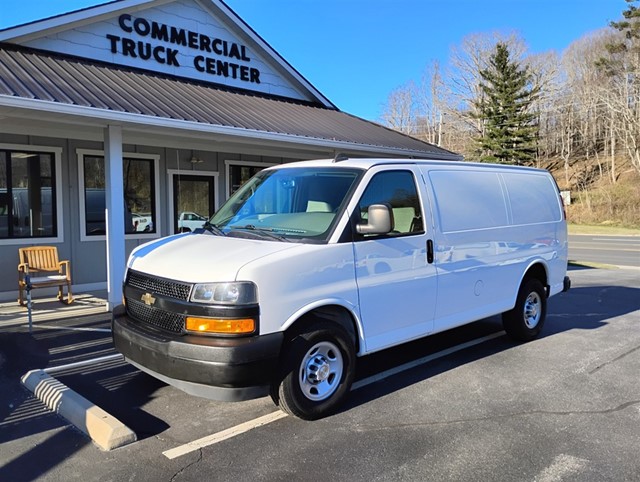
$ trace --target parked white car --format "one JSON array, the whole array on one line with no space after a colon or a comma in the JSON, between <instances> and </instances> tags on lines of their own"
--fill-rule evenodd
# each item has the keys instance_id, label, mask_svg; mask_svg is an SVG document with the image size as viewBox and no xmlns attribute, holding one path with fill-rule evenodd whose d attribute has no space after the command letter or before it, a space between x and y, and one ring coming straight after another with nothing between
<instances>
[{"instance_id":1,"label":"parked white car","mask_svg":"<svg viewBox=\"0 0 640 482\"><path fill-rule=\"evenodd\" d=\"M131 213L132 222L136 232L149 232L153 231L153 223L152 216L149 214Z\"/></svg>"},{"instance_id":2,"label":"parked white car","mask_svg":"<svg viewBox=\"0 0 640 482\"><path fill-rule=\"evenodd\" d=\"M207 220L207 218L203 216L193 212L181 212L178 217L178 232L189 232L202 227Z\"/></svg>"},{"instance_id":3,"label":"parked white car","mask_svg":"<svg viewBox=\"0 0 640 482\"><path fill-rule=\"evenodd\" d=\"M358 357L501 313L505 331L516 340L528 341L540 334L546 318L547 298L569 289L566 222L557 186L548 172L536 169L473 163L380 159L348 159L291 163L263 170L242 186L212 218L202 231L156 240L135 248L128 261L124 291L125 305L114 309L113 332L115 346L133 365L191 394L222 400L242 400L269 394L284 411L304 419L315 419L333 412L349 393Z\"/></svg>"}]
</instances>

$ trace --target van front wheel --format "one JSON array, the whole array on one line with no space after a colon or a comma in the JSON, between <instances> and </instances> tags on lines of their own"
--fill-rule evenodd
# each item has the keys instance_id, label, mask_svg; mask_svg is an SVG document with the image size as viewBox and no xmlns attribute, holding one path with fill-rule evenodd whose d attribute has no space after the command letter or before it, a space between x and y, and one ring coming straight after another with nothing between
<instances>
[{"instance_id":1,"label":"van front wheel","mask_svg":"<svg viewBox=\"0 0 640 482\"><path fill-rule=\"evenodd\" d=\"M348 333L340 326L323 322L317 322L306 332L296 335L289 343L283 356L280 373L272 388L272 397L282 410L303 420L314 420L325 416L333 412L348 394L354 377L355 359L354 343Z\"/></svg>"},{"instance_id":2,"label":"van front wheel","mask_svg":"<svg viewBox=\"0 0 640 482\"><path fill-rule=\"evenodd\" d=\"M524 281L519 290L515 307L502 315L503 326L507 334L512 338L518 341L529 341L538 336L542 329L546 318L546 296L544 288L541 282L537 279L530 279Z\"/></svg>"}]
</instances>

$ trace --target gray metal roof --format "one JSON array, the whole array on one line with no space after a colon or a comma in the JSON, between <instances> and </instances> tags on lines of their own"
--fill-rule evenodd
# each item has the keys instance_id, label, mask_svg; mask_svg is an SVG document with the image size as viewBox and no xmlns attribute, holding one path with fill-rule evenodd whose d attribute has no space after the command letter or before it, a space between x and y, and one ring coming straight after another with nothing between
<instances>
[{"instance_id":1,"label":"gray metal roof","mask_svg":"<svg viewBox=\"0 0 640 482\"><path fill-rule=\"evenodd\" d=\"M310 140L342 142L387 154L391 151L406 151L408 155L450 159L459 157L453 153L343 112L317 105L237 90L231 90L219 85L199 83L140 70L30 49L0 42L0 104L3 96L75 106L95 108L95 117L99 118L107 111L142 115L154 118L185 121L193 123L283 135Z\"/></svg>"}]
</instances>

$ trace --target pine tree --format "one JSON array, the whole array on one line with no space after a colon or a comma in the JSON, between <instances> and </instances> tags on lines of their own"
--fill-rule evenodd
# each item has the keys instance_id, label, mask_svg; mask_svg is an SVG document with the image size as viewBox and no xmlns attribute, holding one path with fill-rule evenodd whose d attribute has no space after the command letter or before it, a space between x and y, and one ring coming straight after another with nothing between
<instances>
[{"instance_id":1,"label":"pine tree","mask_svg":"<svg viewBox=\"0 0 640 482\"><path fill-rule=\"evenodd\" d=\"M522 69L519 64L511 59L507 45L503 43L497 43L495 53L490 57L488 67L480 71L481 81L480 85L482 96L477 105L480 119L483 121L484 131L478 139L478 156L481 161L523 165L531 163L535 157L536 151L537 127L535 123L537 116L530 109L532 102L537 94L537 90L529 88L530 76L526 68Z\"/></svg>"},{"instance_id":2,"label":"pine tree","mask_svg":"<svg viewBox=\"0 0 640 482\"><path fill-rule=\"evenodd\" d=\"M625 0L628 4L628 9L622 12L624 19L617 22L611 21L609 26L623 34L605 45L609 56L600 58L595 65L610 77L620 76L626 79L631 72L640 65L640 8L631 5L639 0ZM627 80L638 82L637 75L633 75Z\"/></svg>"},{"instance_id":3,"label":"pine tree","mask_svg":"<svg viewBox=\"0 0 640 482\"><path fill-rule=\"evenodd\" d=\"M607 54L596 61L596 67L606 75L607 84L600 90L600 101L608 108L610 116L610 143L612 151L611 162L611 179L615 183L617 179L613 152L616 145L620 145L634 167L640 174L640 8L633 5L639 0L625 0L629 7L622 12L623 19L617 22L610 22L610 26L619 32L605 45Z\"/></svg>"},{"instance_id":4,"label":"pine tree","mask_svg":"<svg viewBox=\"0 0 640 482\"><path fill-rule=\"evenodd\" d=\"M619 31L624 33L625 38L628 40L640 40L640 8L631 5L639 0L625 0L628 5L628 9L623 12L624 20L617 22L611 22L610 25ZM638 50L637 42L633 47L626 47L630 50L633 49Z\"/></svg>"}]
</instances>

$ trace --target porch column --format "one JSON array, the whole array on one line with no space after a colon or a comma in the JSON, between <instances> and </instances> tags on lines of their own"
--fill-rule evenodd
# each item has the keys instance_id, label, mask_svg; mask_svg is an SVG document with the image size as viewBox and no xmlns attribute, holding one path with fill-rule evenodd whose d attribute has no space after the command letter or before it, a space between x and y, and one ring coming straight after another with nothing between
<instances>
[{"instance_id":1,"label":"porch column","mask_svg":"<svg viewBox=\"0 0 640 482\"><path fill-rule=\"evenodd\" d=\"M112 310L116 305L121 303L122 297L122 283L125 270L125 234L124 230L125 220L125 212L123 187L122 130L120 126L109 125L104 131L106 214L107 286L108 293L107 302L107 310Z\"/></svg>"}]
</instances>

